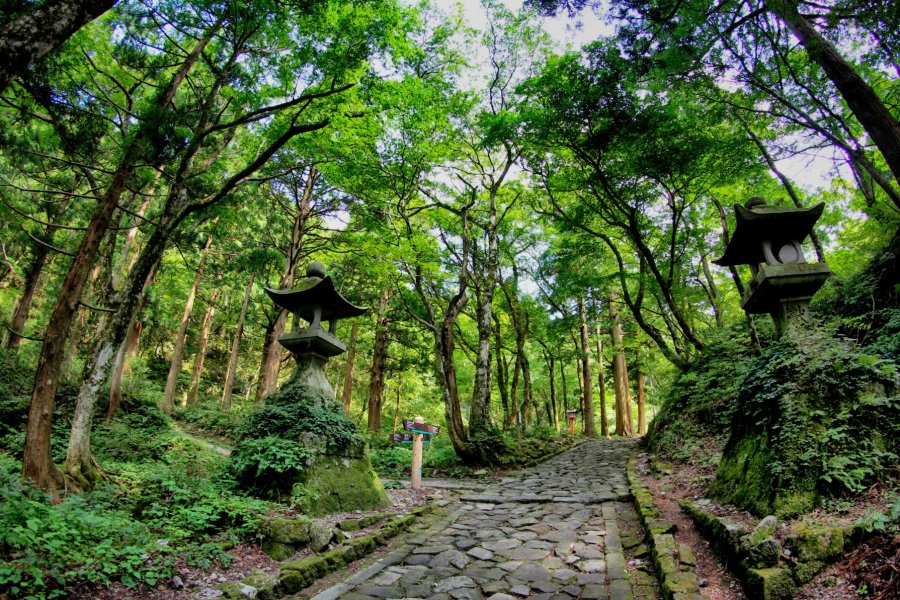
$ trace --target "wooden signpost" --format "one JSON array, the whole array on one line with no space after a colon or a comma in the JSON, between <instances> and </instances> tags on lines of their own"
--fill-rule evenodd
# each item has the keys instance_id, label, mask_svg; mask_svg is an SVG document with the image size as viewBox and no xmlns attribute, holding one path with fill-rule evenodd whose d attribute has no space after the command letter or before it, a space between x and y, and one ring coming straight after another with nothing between
<instances>
[{"instance_id":1,"label":"wooden signpost","mask_svg":"<svg viewBox=\"0 0 900 600\"><path fill-rule=\"evenodd\" d=\"M566 413L569 420L570 428L570 437L574 437L575 433L575 424L577 409L567 409Z\"/></svg>"},{"instance_id":2,"label":"wooden signpost","mask_svg":"<svg viewBox=\"0 0 900 600\"><path fill-rule=\"evenodd\" d=\"M391 441L395 443L411 443L413 452L411 480L413 489L418 490L422 489L422 466L423 444L429 442L432 435L437 435L439 432L439 427L434 425L426 424L423 417L415 417L415 420L403 420L404 429L412 433L392 433L390 436Z\"/></svg>"}]
</instances>

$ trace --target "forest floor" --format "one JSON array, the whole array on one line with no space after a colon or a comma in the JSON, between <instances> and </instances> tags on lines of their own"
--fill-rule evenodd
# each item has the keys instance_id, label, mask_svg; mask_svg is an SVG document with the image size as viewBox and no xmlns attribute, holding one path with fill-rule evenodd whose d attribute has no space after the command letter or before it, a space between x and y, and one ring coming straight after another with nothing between
<instances>
[{"instance_id":1,"label":"forest floor","mask_svg":"<svg viewBox=\"0 0 900 600\"><path fill-rule=\"evenodd\" d=\"M716 463L708 459L683 460L666 455L646 458L639 464L639 474L654 496L654 504L663 514L663 519L676 523L675 541L689 544L697 557L697 575L701 578L703 595L713 600L743 600L748 598L739 580L720 557L713 551L708 540L696 528L692 520L677 504L682 499L696 500L704 498L705 490L715 475ZM805 600L857 600L862 597L880 600L900 598L900 535L881 534L873 537L827 568L795 592L794 598ZM847 526L862 518L886 511L889 490L877 484L867 492L851 501L836 502L781 524L774 537L784 539L798 523ZM736 507L705 499L703 508L751 530L761 519ZM715 456L716 441L706 440L701 446Z\"/></svg>"},{"instance_id":2,"label":"forest floor","mask_svg":"<svg viewBox=\"0 0 900 600\"><path fill-rule=\"evenodd\" d=\"M256 570L271 574L277 573L279 563L264 553L258 544L242 542L226 552L233 562L226 568L220 564L206 568L190 566L182 559L176 562L175 569L177 574L169 583L141 590L130 589L116 583L108 588L91 587L73 591L69 597L75 600L184 600L198 598L221 598L221 593L217 588L218 584L240 581ZM416 507L424 505L427 500L426 493L407 488L386 490L392 505L388 511L406 513ZM372 511L355 511L351 513L334 513L317 519L323 524L332 527L344 519L359 519L372 514L383 513L385 508ZM308 547L288 559L292 561L299 560L312 553ZM298 516L293 511L286 511L273 516L289 518ZM361 529L351 534L355 537L371 534L371 529Z\"/></svg>"}]
</instances>

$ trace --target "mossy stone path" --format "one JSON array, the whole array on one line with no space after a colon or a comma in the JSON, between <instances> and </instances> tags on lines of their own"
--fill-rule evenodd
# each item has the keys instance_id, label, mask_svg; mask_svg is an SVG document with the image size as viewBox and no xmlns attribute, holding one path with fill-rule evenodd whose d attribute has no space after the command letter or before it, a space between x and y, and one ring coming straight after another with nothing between
<instances>
[{"instance_id":1,"label":"mossy stone path","mask_svg":"<svg viewBox=\"0 0 900 600\"><path fill-rule=\"evenodd\" d=\"M649 574L628 569L622 541L635 546L637 525L624 470L631 447L630 441L588 441L536 467L497 481L481 492L462 496L450 507L450 516L372 565L313 597L317 600L391 598L514 600L520 598L568 600L574 598L614 600L659 598Z\"/></svg>"}]
</instances>

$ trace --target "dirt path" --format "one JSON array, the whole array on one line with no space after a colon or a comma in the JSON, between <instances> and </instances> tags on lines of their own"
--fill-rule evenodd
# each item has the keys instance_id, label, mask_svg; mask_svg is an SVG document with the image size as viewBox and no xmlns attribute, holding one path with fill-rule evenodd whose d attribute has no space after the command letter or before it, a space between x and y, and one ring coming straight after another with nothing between
<instances>
[{"instance_id":1,"label":"dirt path","mask_svg":"<svg viewBox=\"0 0 900 600\"><path fill-rule=\"evenodd\" d=\"M232 453L232 449L218 445L181 429L177 424L173 424L173 429L182 436L190 439L213 451L222 456L230 456Z\"/></svg>"}]
</instances>

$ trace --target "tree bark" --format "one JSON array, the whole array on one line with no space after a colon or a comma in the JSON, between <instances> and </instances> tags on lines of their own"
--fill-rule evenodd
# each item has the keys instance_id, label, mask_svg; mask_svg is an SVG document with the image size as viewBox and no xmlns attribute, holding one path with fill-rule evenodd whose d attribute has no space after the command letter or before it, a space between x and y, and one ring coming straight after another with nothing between
<instances>
[{"instance_id":1,"label":"tree bark","mask_svg":"<svg viewBox=\"0 0 900 600\"><path fill-rule=\"evenodd\" d=\"M486 273L478 299L476 314L478 333L478 344L476 356L475 373L469 423L470 431L494 428L490 410L491 388L491 348L493 297L498 282L499 266L499 253L496 226L496 201L492 193L490 222L486 232L487 244L484 250L486 265Z\"/></svg>"},{"instance_id":2,"label":"tree bark","mask_svg":"<svg viewBox=\"0 0 900 600\"><path fill-rule=\"evenodd\" d=\"M701 264L706 282L706 289L714 315L717 326L721 328L724 324L719 303L720 297L717 286L713 277L706 254L701 255Z\"/></svg>"},{"instance_id":3,"label":"tree bark","mask_svg":"<svg viewBox=\"0 0 900 600\"><path fill-rule=\"evenodd\" d=\"M601 328L599 322L596 326L595 337L597 358L598 380L598 384L600 400L601 428L601 435L605 438L609 439L610 435L609 430L607 414L605 380L605 364L602 345Z\"/></svg>"},{"instance_id":4,"label":"tree bark","mask_svg":"<svg viewBox=\"0 0 900 600\"><path fill-rule=\"evenodd\" d=\"M0 93L4 90L12 80L23 75L31 65L41 59L68 39L83 26L97 18L116 4L117 0L47 0L7 23L0 30L0 56L4 57L0 71Z\"/></svg>"},{"instance_id":5,"label":"tree bark","mask_svg":"<svg viewBox=\"0 0 900 600\"><path fill-rule=\"evenodd\" d=\"M367 427L369 431L378 432L381 427L381 418L385 380L384 367L389 343L388 336L388 328L387 307L390 296L389 289L385 287L380 297L376 318L376 332L370 376L368 402Z\"/></svg>"},{"instance_id":6,"label":"tree bark","mask_svg":"<svg viewBox=\"0 0 900 600\"><path fill-rule=\"evenodd\" d=\"M345 372L342 394L342 403L345 416L349 415L351 410L353 381L356 351L359 328L359 318L353 320L347 356L347 364Z\"/></svg>"},{"instance_id":7,"label":"tree bark","mask_svg":"<svg viewBox=\"0 0 900 600\"><path fill-rule=\"evenodd\" d=\"M597 437L593 413L592 388L592 381L590 361L589 340L586 306L583 296L579 301L581 347L582 365L582 378L583 422L583 431L586 436Z\"/></svg>"},{"instance_id":8,"label":"tree bark","mask_svg":"<svg viewBox=\"0 0 900 600\"><path fill-rule=\"evenodd\" d=\"M510 429L513 425L513 416L510 406L509 390L507 385L508 375L508 361L504 358L503 353L501 333L501 327L499 318L495 313L494 318L494 329L497 378L497 386L500 394L501 406L503 413L503 429Z\"/></svg>"},{"instance_id":9,"label":"tree bark","mask_svg":"<svg viewBox=\"0 0 900 600\"><path fill-rule=\"evenodd\" d=\"M637 435L644 435L647 433L646 412L646 399L644 379L644 375L639 355L636 367L636 385L638 412L638 422Z\"/></svg>"},{"instance_id":10,"label":"tree bark","mask_svg":"<svg viewBox=\"0 0 900 600\"><path fill-rule=\"evenodd\" d=\"M123 395L121 387L121 381L130 361L137 353L142 325L139 316L145 303L147 290L152 286L158 271L159 261L157 261L147 278L139 301L135 311L135 315L131 320L124 341L120 344L113 367L110 385L110 391L106 419L110 419L123 401Z\"/></svg>"},{"instance_id":11,"label":"tree bark","mask_svg":"<svg viewBox=\"0 0 900 600\"><path fill-rule=\"evenodd\" d=\"M193 306L202 277L208 252L212 242L212 237L210 234L201 253L201 258L195 273L193 281L186 300L181 321L175 337L175 342L172 359L163 396L161 400L160 409L167 414L171 414L174 410L174 402L178 384L178 377L181 371L183 361L184 347L186 341L187 331L193 311Z\"/></svg>"},{"instance_id":12,"label":"tree bark","mask_svg":"<svg viewBox=\"0 0 900 600\"><path fill-rule=\"evenodd\" d=\"M900 180L900 123L890 112L874 90L843 57L832 44L817 31L810 21L799 13L796 0L768 0L766 4L768 9L784 21L806 50L810 58L819 65L838 90L845 101L873 142L880 150L895 178Z\"/></svg>"},{"instance_id":13,"label":"tree bark","mask_svg":"<svg viewBox=\"0 0 900 600\"><path fill-rule=\"evenodd\" d=\"M548 422L553 425L556 431L559 432L560 428L558 403L556 391L555 370L555 360L552 354L543 342L545 361L548 367L549 387L549 407Z\"/></svg>"},{"instance_id":14,"label":"tree bark","mask_svg":"<svg viewBox=\"0 0 900 600\"><path fill-rule=\"evenodd\" d=\"M221 406L223 410L227 411L231 410L233 388L236 375L239 352L244 327L244 323L247 310L252 294L253 287L256 273L254 271L250 276L243 300L232 345L221 401Z\"/></svg>"},{"instance_id":15,"label":"tree bark","mask_svg":"<svg viewBox=\"0 0 900 600\"><path fill-rule=\"evenodd\" d=\"M34 248L34 255L25 278L22 294L17 303L9 327L9 334L4 348L11 353L17 351L23 339L24 329L33 301L38 282L48 257L49 248L37 243Z\"/></svg>"},{"instance_id":16,"label":"tree bark","mask_svg":"<svg viewBox=\"0 0 900 600\"><path fill-rule=\"evenodd\" d=\"M268 319L265 331L260 370L260 377L256 392L256 401L259 405L264 401L264 397L276 389L281 363L281 347L277 340L284 331L287 318L287 311L276 307L277 312L275 317Z\"/></svg>"},{"instance_id":17,"label":"tree bark","mask_svg":"<svg viewBox=\"0 0 900 600\"><path fill-rule=\"evenodd\" d=\"M192 370L191 382L185 403L189 408L194 406L198 403L200 385L203 368L207 352L209 336L216 307L216 304L219 292L219 285L222 279L223 274L219 272L216 277L217 284L211 292L209 300L201 326L198 351L195 358Z\"/></svg>"},{"instance_id":18,"label":"tree bark","mask_svg":"<svg viewBox=\"0 0 900 600\"><path fill-rule=\"evenodd\" d=\"M630 415L631 410L630 405L628 378L624 347L623 334L617 311L614 306L614 301L608 301L611 324L611 335L613 347L613 373L615 386L616 406L616 424L615 431L616 435L629 437L633 435L633 428Z\"/></svg>"}]
</instances>

